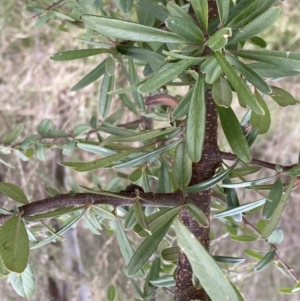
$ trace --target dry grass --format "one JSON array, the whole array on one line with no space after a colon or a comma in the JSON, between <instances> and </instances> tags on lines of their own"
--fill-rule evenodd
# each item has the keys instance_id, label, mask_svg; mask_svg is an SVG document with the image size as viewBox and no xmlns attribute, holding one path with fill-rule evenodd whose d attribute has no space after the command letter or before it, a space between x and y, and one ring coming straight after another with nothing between
<instances>
[{"instance_id":1,"label":"dry grass","mask_svg":"<svg viewBox=\"0 0 300 301\"><path fill-rule=\"evenodd\" d=\"M2 30L0 36L0 109L0 137L4 136L16 123L24 123L25 127L23 137L35 132L36 127L42 119L49 118L62 129L68 130L75 124L88 122L92 114L97 112L97 93L99 93L99 82L78 92L69 92L68 89L95 66L95 58L64 63L51 61L49 58L52 54L62 50L80 48L80 44L75 38L84 32L70 27L68 33L58 32L58 24L52 23L39 29L34 28L33 21L27 20L21 16L24 7L29 1L2 0L0 7L0 22ZM272 127L269 133L260 138L252 150L256 157L281 164L291 164L297 162L300 145L299 135L300 129L298 107L280 108L269 99L268 101L273 117ZM105 245L106 236L100 238L87 234L88 230L79 228L79 242L83 256L83 263L86 274L84 281L88 283L95 300L104 300L105 291L111 279L121 287L125 287L126 280L121 277L118 281L120 260L115 240L111 239L111 245ZM57 159L57 153L48 152L48 160L44 162L23 162L11 156L0 154L0 158L14 165L16 169L2 168L1 174L5 181L20 185L32 200L45 197L44 187L56 185L53 176L53 167ZM272 49L289 50L300 50L300 35L298 31L298 24L300 3L294 0L282 2L283 14L280 22L271 29L265 36ZM276 293L276 288L293 284L287 279L282 277L277 270L270 268L236 284L241 287L247 301L284 300L297 301L298 297L285 297ZM299 246L297 235L300 229L300 213L297 204L299 193L295 192L282 219L281 225L285 231L286 237L280 248L280 254L300 275L300 266L298 258ZM47 265L46 276L50 274L59 279L65 278L68 272L62 268L62 262L49 260L50 256L59 257L56 248L50 247L39 253L34 252L32 258L38 278L38 292L32 300L49 300L43 289L47 286L44 267L37 262ZM295 97L299 99L300 85L298 78L277 82L281 86L292 92ZM5 280L0 282L1 300L19 300ZM233 254L237 246L227 241L224 245L223 254ZM76 179L84 185L88 185L88 179L81 175L75 174ZM67 279L77 282L71 274ZM234 245L234 249L229 247Z\"/></svg>"}]
</instances>

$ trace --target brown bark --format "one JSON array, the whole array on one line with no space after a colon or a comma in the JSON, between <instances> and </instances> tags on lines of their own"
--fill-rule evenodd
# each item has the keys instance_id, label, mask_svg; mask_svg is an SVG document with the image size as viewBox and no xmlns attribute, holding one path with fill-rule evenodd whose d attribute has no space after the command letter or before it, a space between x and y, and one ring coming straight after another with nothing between
<instances>
[{"instance_id":1,"label":"brown bark","mask_svg":"<svg viewBox=\"0 0 300 301\"><path fill-rule=\"evenodd\" d=\"M217 122L218 118L214 102L212 98L211 91L206 91L206 132L202 156L200 161L193 164L192 177L190 185L194 185L212 177L215 173L216 168L220 167L221 159L219 149L217 143ZM175 294L175 300L178 301L200 300L207 301L208 297L204 289L196 289L192 283L192 269L185 254L180 250L177 270ZM210 241L209 228L202 228L189 214L185 208L180 214L180 218L184 224L202 244L208 252L209 250ZM208 219L210 215L211 199L211 190L207 190L203 192L189 195L189 200L200 208L206 215ZM208 1L209 7L209 21L215 18L217 14L216 2L214 0Z\"/></svg>"}]
</instances>

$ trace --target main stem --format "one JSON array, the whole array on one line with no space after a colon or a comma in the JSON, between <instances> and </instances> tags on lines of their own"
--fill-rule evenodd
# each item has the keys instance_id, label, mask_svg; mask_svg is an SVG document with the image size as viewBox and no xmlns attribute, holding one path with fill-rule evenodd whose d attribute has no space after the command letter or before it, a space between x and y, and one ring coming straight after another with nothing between
<instances>
[{"instance_id":1,"label":"main stem","mask_svg":"<svg viewBox=\"0 0 300 301\"><path fill-rule=\"evenodd\" d=\"M214 102L210 90L208 90L205 97L206 103L206 133L201 160L193 164L191 185L198 183L210 178L215 174L215 170L221 165L221 159L217 141L217 127L218 117ZM198 300L207 301L208 297L204 289L198 289L193 286L192 279L192 268L185 254L180 250L177 270L175 294L175 301L189 301L197 299ZM205 228L200 226L184 208L180 214L180 218L184 224L202 244L209 252L210 238L209 227ZM206 215L209 220L210 215L211 199L211 190L205 190L207 191L189 195L189 200L200 208ZM217 15L217 9L215 0L208 1L209 7L209 20L214 19Z\"/></svg>"}]
</instances>

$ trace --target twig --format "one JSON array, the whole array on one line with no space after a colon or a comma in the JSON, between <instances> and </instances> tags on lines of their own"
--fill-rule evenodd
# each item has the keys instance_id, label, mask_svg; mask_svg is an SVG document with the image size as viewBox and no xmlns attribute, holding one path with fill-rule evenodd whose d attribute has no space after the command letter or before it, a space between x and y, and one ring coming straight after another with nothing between
<instances>
[{"instance_id":1,"label":"twig","mask_svg":"<svg viewBox=\"0 0 300 301\"><path fill-rule=\"evenodd\" d=\"M280 165L264 161L256 159L252 159L250 163L249 164L258 166L274 170L279 166L282 170L282 171L286 171L290 169L296 165L297 164L290 165L288 166ZM224 152L220 151L220 155L222 159L234 161L238 159L237 156L231 153Z\"/></svg>"}]
</instances>

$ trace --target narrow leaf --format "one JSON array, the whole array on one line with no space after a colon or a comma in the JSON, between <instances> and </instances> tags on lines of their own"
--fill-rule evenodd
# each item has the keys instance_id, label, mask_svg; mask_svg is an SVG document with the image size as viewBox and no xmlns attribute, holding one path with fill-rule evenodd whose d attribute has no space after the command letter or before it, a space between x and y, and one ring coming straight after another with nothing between
<instances>
[{"instance_id":1,"label":"narrow leaf","mask_svg":"<svg viewBox=\"0 0 300 301\"><path fill-rule=\"evenodd\" d=\"M82 18L87 26L103 35L109 36L111 38L118 38L123 40L127 40L145 42L151 42L174 43L183 43L186 41L173 33L142 25L137 23L99 16L88 15L84 15Z\"/></svg>"},{"instance_id":2,"label":"narrow leaf","mask_svg":"<svg viewBox=\"0 0 300 301\"><path fill-rule=\"evenodd\" d=\"M260 271L266 268L273 260L275 256L276 252L275 250L272 250L268 252L255 267L254 269L257 271Z\"/></svg>"},{"instance_id":3,"label":"narrow leaf","mask_svg":"<svg viewBox=\"0 0 300 301\"><path fill-rule=\"evenodd\" d=\"M164 85L176 77L185 70L189 68L193 63L191 60L182 60L180 61L169 66L169 67L158 73L156 75L149 79L141 85L140 85L138 89L140 93L145 93L150 92Z\"/></svg>"},{"instance_id":4,"label":"narrow leaf","mask_svg":"<svg viewBox=\"0 0 300 301\"><path fill-rule=\"evenodd\" d=\"M267 200L264 206L263 211L263 217L266 219L270 219L279 203L282 197L283 191L283 186L281 181L279 177L273 185L267 197Z\"/></svg>"},{"instance_id":5,"label":"narrow leaf","mask_svg":"<svg viewBox=\"0 0 300 301\"><path fill-rule=\"evenodd\" d=\"M147 233L151 235L151 231L149 229L148 223L147 223L145 214L143 210L139 201L140 200L137 200L134 205L134 211L137 221Z\"/></svg>"},{"instance_id":6,"label":"narrow leaf","mask_svg":"<svg viewBox=\"0 0 300 301\"><path fill-rule=\"evenodd\" d=\"M113 95L106 94L113 89L114 83L114 76L110 76L108 73L105 73L102 83L100 95L99 104L100 114L105 118L108 114L110 107L112 96Z\"/></svg>"},{"instance_id":7,"label":"narrow leaf","mask_svg":"<svg viewBox=\"0 0 300 301\"><path fill-rule=\"evenodd\" d=\"M186 19L179 17L175 17L173 16L166 19L166 26L167 26L169 30L176 34L180 37L186 40L191 42L198 43L203 42L204 38L204 36L200 29L198 28L196 24L188 19Z\"/></svg>"},{"instance_id":8,"label":"narrow leaf","mask_svg":"<svg viewBox=\"0 0 300 301\"><path fill-rule=\"evenodd\" d=\"M246 40L258 34L263 31L269 27L277 20L280 15L281 11L281 9L277 7L278 8L273 8L268 10L247 24L243 27L239 28L239 31L235 34L233 36L229 41L228 44L230 45L238 43L238 42Z\"/></svg>"},{"instance_id":9,"label":"narrow leaf","mask_svg":"<svg viewBox=\"0 0 300 301\"><path fill-rule=\"evenodd\" d=\"M128 265L134 254L134 252L129 240L128 239L122 227L119 222L117 220L113 222L113 223L120 249L122 255L124 259L126 264ZM145 271L141 270L138 273L139 278L144 276L144 272Z\"/></svg>"},{"instance_id":10,"label":"narrow leaf","mask_svg":"<svg viewBox=\"0 0 300 301\"><path fill-rule=\"evenodd\" d=\"M192 6L194 10L196 16L200 24L200 28L201 28L203 32L205 32L207 31L208 23L208 1L206 0L190 0Z\"/></svg>"},{"instance_id":11,"label":"narrow leaf","mask_svg":"<svg viewBox=\"0 0 300 301\"><path fill-rule=\"evenodd\" d=\"M242 129L238 120L236 116L231 108L226 108L217 106L217 108L222 127L227 140L230 146L239 159L248 164L251 160L250 150Z\"/></svg>"},{"instance_id":12,"label":"narrow leaf","mask_svg":"<svg viewBox=\"0 0 300 301\"><path fill-rule=\"evenodd\" d=\"M212 35L208 40L206 44L212 51L218 51L225 47L228 41L228 38L232 36L231 28L227 28L225 27L223 28L222 28Z\"/></svg>"},{"instance_id":13,"label":"narrow leaf","mask_svg":"<svg viewBox=\"0 0 300 301\"><path fill-rule=\"evenodd\" d=\"M50 57L52 60L57 61L66 61L79 59L104 53L109 53L111 49L101 48L98 49L96 48L93 49L85 49L73 50L62 52L57 53Z\"/></svg>"},{"instance_id":14,"label":"narrow leaf","mask_svg":"<svg viewBox=\"0 0 300 301\"><path fill-rule=\"evenodd\" d=\"M230 169L225 170L222 172L209 179L199 183L182 189L182 192L187 193L195 193L203 191L208 189L212 187L222 180L232 171L235 166L235 163L234 165L229 168Z\"/></svg>"},{"instance_id":15,"label":"narrow leaf","mask_svg":"<svg viewBox=\"0 0 300 301\"><path fill-rule=\"evenodd\" d=\"M105 60L102 62L89 73L84 77L76 84L69 90L72 91L76 91L81 89L87 86L95 81L101 77L105 72L105 66L106 60Z\"/></svg>"},{"instance_id":16,"label":"narrow leaf","mask_svg":"<svg viewBox=\"0 0 300 301\"><path fill-rule=\"evenodd\" d=\"M259 134L263 134L267 133L270 127L271 123L271 118L269 110L267 105L261 95L258 91L255 91L254 94L256 97L258 101L258 102L264 111L265 113L264 115L260 115L253 112L251 114L251 123L253 128L257 128Z\"/></svg>"},{"instance_id":17,"label":"narrow leaf","mask_svg":"<svg viewBox=\"0 0 300 301\"><path fill-rule=\"evenodd\" d=\"M263 93L268 94L270 94L272 91L270 87L258 74L245 64L233 56L229 55L227 56L226 57L227 61L239 72L251 83L259 90Z\"/></svg>"},{"instance_id":18,"label":"narrow leaf","mask_svg":"<svg viewBox=\"0 0 300 301\"><path fill-rule=\"evenodd\" d=\"M246 84L238 75L235 70L227 61L223 55L219 52L214 52L214 55L227 78L238 94L253 111L258 114L264 114L263 110L259 105L256 99L249 88Z\"/></svg>"},{"instance_id":19,"label":"narrow leaf","mask_svg":"<svg viewBox=\"0 0 300 301\"><path fill-rule=\"evenodd\" d=\"M232 301L239 301L240 299L238 295L231 284L217 264L200 243L182 223L176 220L175 226L175 230L179 246L186 255L192 267L193 272L199 280L204 289L207 293L212 301L217 301L224 300L224 296L226 296L226 299Z\"/></svg>"},{"instance_id":20,"label":"narrow leaf","mask_svg":"<svg viewBox=\"0 0 300 301\"><path fill-rule=\"evenodd\" d=\"M266 226L262 232L261 234L262 238L268 238L271 234L277 225L280 219L285 206L289 198L291 192L293 188L295 180L295 177L293 177L283 196L282 197L269 221L268 221Z\"/></svg>"},{"instance_id":21,"label":"narrow leaf","mask_svg":"<svg viewBox=\"0 0 300 301\"><path fill-rule=\"evenodd\" d=\"M182 142L176 147L173 164L173 170L174 180L177 187L181 189L182 188L187 187L191 179L192 173L192 162L189 157L187 151L186 143Z\"/></svg>"},{"instance_id":22,"label":"narrow leaf","mask_svg":"<svg viewBox=\"0 0 300 301\"><path fill-rule=\"evenodd\" d=\"M166 234L173 222L173 219L172 219L163 225L145 239L136 251L131 259L127 269L127 272L129 276L133 276L138 272L151 256L154 252L156 248Z\"/></svg>"},{"instance_id":23,"label":"narrow leaf","mask_svg":"<svg viewBox=\"0 0 300 301\"><path fill-rule=\"evenodd\" d=\"M209 221L208 219L202 210L195 205L191 203L189 203L187 204L188 208L188 211L198 224L202 227L208 227L209 225Z\"/></svg>"},{"instance_id":24,"label":"narrow leaf","mask_svg":"<svg viewBox=\"0 0 300 301\"><path fill-rule=\"evenodd\" d=\"M187 93L182 99L174 110L172 116L176 119L182 118L184 116L188 113L191 100L193 94L193 90L195 88L193 88L187 92Z\"/></svg>"},{"instance_id":25,"label":"narrow leaf","mask_svg":"<svg viewBox=\"0 0 300 301\"><path fill-rule=\"evenodd\" d=\"M215 215L215 217L220 218L222 217L233 216L237 214L240 214L258 207L262 206L266 201L266 199L262 199L255 202L250 203L242 205L239 206L234 208L228 209L219 213Z\"/></svg>"},{"instance_id":26,"label":"narrow leaf","mask_svg":"<svg viewBox=\"0 0 300 301\"><path fill-rule=\"evenodd\" d=\"M228 17L230 5L231 0L217 0L217 5L219 17L221 21L221 23L223 26L226 22Z\"/></svg>"},{"instance_id":27,"label":"narrow leaf","mask_svg":"<svg viewBox=\"0 0 300 301\"><path fill-rule=\"evenodd\" d=\"M195 162L199 161L202 155L202 152L205 135L206 116L205 93L205 84L204 77L199 73L197 81L194 88L189 110L187 122L186 137L187 148L188 154L191 160Z\"/></svg>"}]
</instances>

